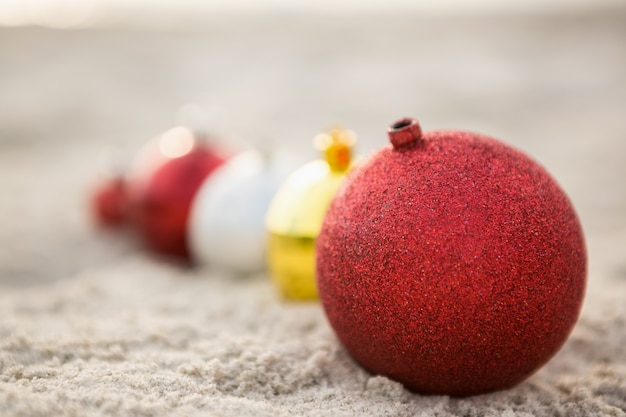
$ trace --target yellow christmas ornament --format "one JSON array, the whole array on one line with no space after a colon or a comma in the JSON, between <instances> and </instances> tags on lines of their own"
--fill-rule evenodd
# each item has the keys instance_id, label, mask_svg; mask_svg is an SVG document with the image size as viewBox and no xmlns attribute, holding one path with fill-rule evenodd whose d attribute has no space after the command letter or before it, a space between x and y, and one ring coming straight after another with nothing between
<instances>
[{"instance_id":1,"label":"yellow christmas ornament","mask_svg":"<svg viewBox=\"0 0 626 417\"><path fill-rule=\"evenodd\" d=\"M268 264L270 272L283 297L290 300L307 300L318 299L315 272L315 241L320 231L323 219L329 204L351 166L355 136L352 131L339 128L334 128L315 137L314 144L324 154L324 159L313 161L296 170L279 189L270 205L266 223L269 234L268 251Z\"/></svg>"}]
</instances>

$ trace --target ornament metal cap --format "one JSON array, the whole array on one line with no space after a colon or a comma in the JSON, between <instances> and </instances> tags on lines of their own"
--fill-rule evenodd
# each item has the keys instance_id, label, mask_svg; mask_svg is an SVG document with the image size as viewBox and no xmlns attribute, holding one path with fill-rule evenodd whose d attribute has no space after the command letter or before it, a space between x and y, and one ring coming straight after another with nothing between
<instances>
[{"instance_id":1,"label":"ornament metal cap","mask_svg":"<svg viewBox=\"0 0 626 417\"><path fill-rule=\"evenodd\" d=\"M352 149L356 141L355 133L350 130L338 127L333 127L326 132L318 135L314 138L314 143L315 147L323 152L325 161L327 162L331 171L341 173L347 171L350 166L352 158Z\"/></svg>"},{"instance_id":2,"label":"ornament metal cap","mask_svg":"<svg viewBox=\"0 0 626 417\"><path fill-rule=\"evenodd\" d=\"M395 150L400 150L410 148L422 141L422 131L418 121L412 118L403 118L392 124L388 129L388 133L391 144Z\"/></svg>"}]
</instances>

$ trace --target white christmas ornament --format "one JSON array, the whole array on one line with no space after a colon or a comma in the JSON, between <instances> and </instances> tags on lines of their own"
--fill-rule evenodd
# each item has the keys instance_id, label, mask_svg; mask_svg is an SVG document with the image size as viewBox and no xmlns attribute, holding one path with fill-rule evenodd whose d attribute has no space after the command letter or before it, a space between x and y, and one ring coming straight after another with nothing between
<instances>
[{"instance_id":1,"label":"white christmas ornament","mask_svg":"<svg viewBox=\"0 0 626 417\"><path fill-rule=\"evenodd\" d=\"M198 264L245 274L263 271L266 266L266 250L267 240L265 224L265 217L271 201L277 190L296 165L289 157L275 154L270 157L266 154L254 150L242 153L230 159L215 171L201 186L192 205L188 227L188 235L192 258Z\"/></svg>"}]
</instances>

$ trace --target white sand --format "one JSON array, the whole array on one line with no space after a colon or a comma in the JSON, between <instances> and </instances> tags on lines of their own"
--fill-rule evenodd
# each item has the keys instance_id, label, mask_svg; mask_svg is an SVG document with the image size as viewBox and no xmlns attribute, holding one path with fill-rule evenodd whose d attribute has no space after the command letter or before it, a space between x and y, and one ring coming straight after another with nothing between
<instances>
[{"instance_id":1,"label":"white sand","mask_svg":"<svg viewBox=\"0 0 626 417\"><path fill-rule=\"evenodd\" d=\"M324 19L304 18L297 20L219 20L188 30L159 32L118 30L63 32L34 29L0 29L0 344L0 417L8 416L429 416L626 416L626 213L624 116L626 112L626 13L541 18L434 21L411 18ZM229 109L224 127L251 141L269 137L308 158L312 135L337 120L360 133L362 150L383 146L385 126L402 115L420 117L424 129L451 127L482 131L506 140L537 158L559 179L577 207L587 234L590 259L589 289L581 319L560 353L529 380L510 390L462 399L412 394L386 378L369 375L352 362L333 335L318 303L286 304L278 299L266 275L238 279L216 271L186 270L149 257L124 237L94 233L85 215L84 198L96 175L94 161L112 143L136 146L151 135L170 127L177 106L200 95Z\"/></svg>"},{"instance_id":2,"label":"white sand","mask_svg":"<svg viewBox=\"0 0 626 417\"><path fill-rule=\"evenodd\" d=\"M318 304L281 304L264 276L243 281L185 272L135 256L108 268L86 271L79 276L40 288L3 289L0 299L0 397L1 415L20 416L78 415L131 415L326 416L505 415L585 416L596 415L623 416L626 405L626 314L622 298L610 303L605 300L582 318L566 346L545 368L518 387L498 393L463 399L421 396L410 393L386 378L369 375L350 360L331 332Z\"/></svg>"}]
</instances>

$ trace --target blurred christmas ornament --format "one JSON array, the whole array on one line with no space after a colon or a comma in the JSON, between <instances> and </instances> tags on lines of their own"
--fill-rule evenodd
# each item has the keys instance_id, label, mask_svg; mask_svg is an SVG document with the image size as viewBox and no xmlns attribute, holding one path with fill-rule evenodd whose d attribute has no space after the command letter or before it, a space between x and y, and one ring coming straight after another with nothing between
<instances>
[{"instance_id":1,"label":"blurred christmas ornament","mask_svg":"<svg viewBox=\"0 0 626 417\"><path fill-rule=\"evenodd\" d=\"M201 264L224 269L244 274L262 271L266 265L266 251L267 241L265 225L265 219L269 205L278 188L295 166L288 156L275 153L271 155L253 149L232 158L218 168L203 184L197 194L192 206L188 235L193 258Z\"/></svg>"},{"instance_id":2,"label":"blurred christmas ornament","mask_svg":"<svg viewBox=\"0 0 626 417\"><path fill-rule=\"evenodd\" d=\"M92 195L91 204L91 209L93 217L97 224L104 227L116 228L122 226L125 222L125 182L123 177L115 177L104 180L97 184Z\"/></svg>"},{"instance_id":3,"label":"blurred christmas ornament","mask_svg":"<svg viewBox=\"0 0 626 417\"><path fill-rule=\"evenodd\" d=\"M127 157L128 153L120 148L110 148L100 159L100 171L101 177L94 187L90 197L90 208L92 217L97 225L108 228L119 228L126 223L126 211L127 207L126 194L126 183L124 174L128 166Z\"/></svg>"},{"instance_id":4,"label":"blurred christmas ornament","mask_svg":"<svg viewBox=\"0 0 626 417\"><path fill-rule=\"evenodd\" d=\"M403 119L389 128L391 146L378 151L354 170L329 207L317 244L317 262L320 297L329 320L342 343L358 362L373 373L391 377L417 392L463 396L503 389L522 381L550 359L565 342L579 315L586 285L586 254L583 232L569 199L544 169L521 152L486 136L457 131L423 133L414 119Z\"/></svg>"},{"instance_id":5,"label":"blurred christmas ornament","mask_svg":"<svg viewBox=\"0 0 626 417\"><path fill-rule=\"evenodd\" d=\"M148 144L138 156L130 173L128 183L129 218L147 245L156 252L188 259L189 255L187 243L187 222L191 204L199 187L212 172L226 160L208 144L206 136L184 127L176 127L164 133L154 141Z\"/></svg>"},{"instance_id":6,"label":"blurred christmas ornament","mask_svg":"<svg viewBox=\"0 0 626 417\"><path fill-rule=\"evenodd\" d=\"M287 299L300 300L317 299L317 292L315 278L315 240L319 232L323 218L329 203L351 165L351 153L356 138L350 130L336 128L315 137L315 146L324 153L324 160L317 160L304 165L291 175L281 187L271 203L266 222L269 234L268 261L270 271L282 295Z\"/></svg>"}]
</instances>

